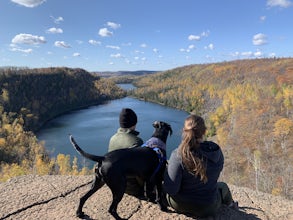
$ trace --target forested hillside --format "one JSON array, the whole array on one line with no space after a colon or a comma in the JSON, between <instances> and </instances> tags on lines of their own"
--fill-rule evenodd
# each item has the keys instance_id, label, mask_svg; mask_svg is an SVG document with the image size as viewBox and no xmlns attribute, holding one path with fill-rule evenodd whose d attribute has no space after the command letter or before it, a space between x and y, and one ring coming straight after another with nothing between
<instances>
[{"instance_id":1,"label":"forested hillside","mask_svg":"<svg viewBox=\"0 0 293 220\"><path fill-rule=\"evenodd\" d=\"M280 194L292 199L293 195L293 103L293 59L288 57L283 59L266 59L244 60L211 64L193 65L177 68L160 73L139 78L134 84L139 88L132 93L138 98L159 103L202 115L207 121L209 127L208 135L220 144L225 154L225 166L223 177L226 181L236 185L245 186L274 194Z\"/></svg>"},{"instance_id":2,"label":"forested hillside","mask_svg":"<svg viewBox=\"0 0 293 220\"><path fill-rule=\"evenodd\" d=\"M25 127L31 130L36 130L46 121L60 114L70 110L100 103L106 100L121 97L125 93L113 84L104 85L106 81L102 80L98 77L91 74L82 69L58 68L26 69L16 69L10 68L1 70L0 77L1 92L0 103L3 107L5 112L15 112L23 116L25 121Z\"/></svg>"},{"instance_id":3,"label":"forested hillside","mask_svg":"<svg viewBox=\"0 0 293 220\"><path fill-rule=\"evenodd\" d=\"M77 173L77 161L74 159L73 168L67 167L71 164L68 156L60 155L56 158L49 158L43 145L38 142L33 132L37 130L47 121L61 114L71 110L101 103L107 100L118 98L125 96L125 92L110 81L93 75L82 69L58 68L43 68L39 69L15 68L2 68L0 71L0 86L1 84L0 96L0 181L7 179L12 176L30 173L40 174L67 173L70 171Z\"/></svg>"}]
</instances>

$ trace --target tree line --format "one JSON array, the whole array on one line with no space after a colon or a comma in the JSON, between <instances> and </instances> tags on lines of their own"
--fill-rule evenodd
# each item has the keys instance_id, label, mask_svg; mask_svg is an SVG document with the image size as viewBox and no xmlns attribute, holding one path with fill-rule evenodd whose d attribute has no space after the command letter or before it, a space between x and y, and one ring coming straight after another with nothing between
<instances>
[{"instance_id":1,"label":"tree line","mask_svg":"<svg viewBox=\"0 0 293 220\"><path fill-rule=\"evenodd\" d=\"M44 68L34 69L9 67L0 69L0 85L1 85L0 98L0 180L5 180L12 176L34 172L38 174L64 173L64 170L77 173L77 168L76 164L70 165L71 161L68 161L68 156L60 155L59 158L49 158L43 144L38 142L34 133L47 121L61 114L72 110L102 103L108 100L120 98L126 95L125 91L116 86L111 80L103 79L82 69L60 68ZM77 163L75 158L72 163ZM84 169L81 173L86 173ZM67 167L66 169L61 167Z\"/></svg>"},{"instance_id":2,"label":"tree line","mask_svg":"<svg viewBox=\"0 0 293 220\"><path fill-rule=\"evenodd\" d=\"M293 181L293 107L293 58L283 58L281 59L264 59L242 60L218 63L184 66L156 74L137 78L133 83L138 89L131 91L133 96L145 100L155 102L201 115L206 119L208 126L208 136L219 143L225 153L225 167L222 178L234 185L245 186L277 195L283 195L292 199L293 195L292 189Z\"/></svg>"}]
</instances>

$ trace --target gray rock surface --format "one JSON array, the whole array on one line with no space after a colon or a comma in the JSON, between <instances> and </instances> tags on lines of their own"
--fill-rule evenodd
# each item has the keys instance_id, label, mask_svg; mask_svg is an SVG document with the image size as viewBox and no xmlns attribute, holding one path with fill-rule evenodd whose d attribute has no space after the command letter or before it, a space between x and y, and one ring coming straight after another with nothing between
<instances>
[{"instance_id":1,"label":"gray rock surface","mask_svg":"<svg viewBox=\"0 0 293 220\"><path fill-rule=\"evenodd\" d=\"M6 182L0 184L0 219L18 220L27 219L49 220L54 219L76 220L75 212L79 199L90 187L93 176L40 176L28 175L13 178ZM227 207L223 207L215 219L233 219L241 220L248 219L255 220L259 219L270 220L293 220L293 201L284 199L284 198L254 191L247 188L237 187L230 185L233 196L239 203L239 210L234 210ZM131 196L125 194L118 207L118 212L121 217L133 220L143 219L144 220L152 219L161 220L183 220L196 219L182 214L178 214L171 209L169 212L162 212L157 205L143 200L139 200ZM84 212L89 216L83 219L105 220L114 218L107 212L112 199L112 195L108 187L104 186L85 203Z\"/></svg>"}]
</instances>

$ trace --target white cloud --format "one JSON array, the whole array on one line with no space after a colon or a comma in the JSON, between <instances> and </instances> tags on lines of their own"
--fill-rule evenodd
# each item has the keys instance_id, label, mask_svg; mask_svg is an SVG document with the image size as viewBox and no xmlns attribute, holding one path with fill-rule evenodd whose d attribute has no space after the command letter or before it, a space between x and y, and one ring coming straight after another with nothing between
<instances>
[{"instance_id":1,"label":"white cloud","mask_svg":"<svg viewBox=\"0 0 293 220\"><path fill-rule=\"evenodd\" d=\"M237 57L241 54L237 51L230 54L232 55L230 56Z\"/></svg>"},{"instance_id":2,"label":"white cloud","mask_svg":"<svg viewBox=\"0 0 293 220\"><path fill-rule=\"evenodd\" d=\"M111 54L110 57L117 58L122 58L123 56L119 53L115 54Z\"/></svg>"},{"instance_id":3,"label":"white cloud","mask_svg":"<svg viewBox=\"0 0 293 220\"><path fill-rule=\"evenodd\" d=\"M106 48L114 49L119 50L120 50L120 47L119 46L107 45Z\"/></svg>"},{"instance_id":4,"label":"white cloud","mask_svg":"<svg viewBox=\"0 0 293 220\"><path fill-rule=\"evenodd\" d=\"M201 36L204 37L208 37L210 33L209 29L208 31L205 31L201 33Z\"/></svg>"},{"instance_id":5,"label":"white cloud","mask_svg":"<svg viewBox=\"0 0 293 220\"><path fill-rule=\"evenodd\" d=\"M189 35L188 38L188 40L196 40L198 41L202 38L199 36L193 35Z\"/></svg>"},{"instance_id":6,"label":"white cloud","mask_svg":"<svg viewBox=\"0 0 293 220\"><path fill-rule=\"evenodd\" d=\"M233 57L237 57L239 58L241 56L245 58L257 58L264 57L264 53L262 51L258 50L254 51L256 52L249 51L241 52L235 52L231 54Z\"/></svg>"},{"instance_id":7,"label":"white cloud","mask_svg":"<svg viewBox=\"0 0 293 220\"><path fill-rule=\"evenodd\" d=\"M75 54L74 52L72 56L77 57L81 56L80 55L80 53L75 52Z\"/></svg>"},{"instance_id":8,"label":"white cloud","mask_svg":"<svg viewBox=\"0 0 293 220\"><path fill-rule=\"evenodd\" d=\"M251 41L253 41L253 45L258 45L256 46L261 45L263 45L267 43L267 36L261 33L257 34L253 36L253 40Z\"/></svg>"},{"instance_id":9,"label":"white cloud","mask_svg":"<svg viewBox=\"0 0 293 220\"><path fill-rule=\"evenodd\" d=\"M101 42L100 41L96 41L96 40L91 39L87 42L89 42L89 44L96 45L101 45Z\"/></svg>"},{"instance_id":10,"label":"white cloud","mask_svg":"<svg viewBox=\"0 0 293 220\"><path fill-rule=\"evenodd\" d=\"M191 49L195 49L195 45L192 44L188 46L188 49L193 50Z\"/></svg>"},{"instance_id":11,"label":"white cloud","mask_svg":"<svg viewBox=\"0 0 293 220\"><path fill-rule=\"evenodd\" d=\"M60 17L56 18L52 16L50 16L53 20L54 23L58 24L62 21L64 21L63 17L59 16Z\"/></svg>"},{"instance_id":12,"label":"white cloud","mask_svg":"<svg viewBox=\"0 0 293 220\"><path fill-rule=\"evenodd\" d=\"M113 32L110 31L106 28L101 28L99 31L99 35L103 37L109 37L113 35Z\"/></svg>"},{"instance_id":13,"label":"white cloud","mask_svg":"<svg viewBox=\"0 0 293 220\"><path fill-rule=\"evenodd\" d=\"M158 53L160 51L156 48L154 48L153 51L154 53Z\"/></svg>"},{"instance_id":14,"label":"white cloud","mask_svg":"<svg viewBox=\"0 0 293 220\"><path fill-rule=\"evenodd\" d=\"M184 52L188 53L192 51L191 50L195 49L195 45L191 44L192 45L189 45L187 49L184 48L180 48L179 50L180 52Z\"/></svg>"},{"instance_id":15,"label":"white cloud","mask_svg":"<svg viewBox=\"0 0 293 220\"><path fill-rule=\"evenodd\" d=\"M14 47L9 50L13 51L22 52L28 54L28 53L32 53L33 51L33 50L29 48L30 49L23 49L15 47Z\"/></svg>"},{"instance_id":16,"label":"white cloud","mask_svg":"<svg viewBox=\"0 0 293 220\"><path fill-rule=\"evenodd\" d=\"M267 0L267 6L272 7L278 7L287 8L293 5L291 1L289 0Z\"/></svg>"},{"instance_id":17,"label":"white cloud","mask_svg":"<svg viewBox=\"0 0 293 220\"><path fill-rule=\"evenodd\" d=\"M16 35L12 40L12 43L15 44L24 44L35 45L42 44L46 43L46 41L44 37L43 36L39 36L28 34L20 34Z\"/></svg>"},{"instance_id":18,"label":"white cloud","mask_svg":"<svg viewBox=\"0 0 293 220\"><path fill-rule=\"evenodd\" d=\"M59 34L63 33L63 30L61 28L57 28L54 27L50 28L45 32L55 34Z\"/></svg>"},{"instance_id":19,"label":"white cloud","mask_svg":"<svg viewBox=\"0 0 293 220\"><path fill-rule=\"evenodd\" d=\"M206 49L213 50L214 49L214 45L212 43L210 44L209 45L204 47Z\"/></svg>"},{"instance_id":20,"label":"white cloud","mask_svg":"<svg viewBox=\"0 0 293 220\"><path fill-rule=\"evenodd\" d=\"M121 25L113 22L107 22L107 26L108 26L113 29L117 29L121 27Z\"/></svg>"},{"instance_id":21,"label":"white cloud","mask_svg":"<svg viewBox=\"0 0 293 220\"><path fill-rule=\"evenodd\" d=\"M147 44L143 43L140 45L140 47L145 48L147 47Z\"/></svg>"},{"instance_id":22,"label":"white cloud","mask_svg":"<svg viewBox=\"0 0 293 220\"><path fill-rule=\"evenodd\" d=\"M64 48L70 48L71 46L63 41L55 41L54 45L57 47Z\"/></svg>"},{"instance_id":23,"label":"white cloud","mask_svg":"<svg viewBox=\"0 0 293 220\"><path fill-rule=\"evenodd\" d=\"M144 52L143 51L135 50L134 53L139 54L144 54Z\"/></svg>"},{"instance_id":24,"label":"white cloud","mask_svg":"<svg viewBox=\"0 0 293 220\"><path fill-rule=\"evenodd\" d=\"M247 57L251 57L253 54L253 52L249 51L245 51L247 52L242 52L241 55Z\"/></svg>"},{"instance_id":25,"label":"white cloud","mask_svg":"<svg viewBox=\"0 0 293 220\"><path fill-rule=\"evenodd\" d=\"M260 19L261 22L264 22L266 20L266 16L261 16Z\"/></svg>"},{"instance_id":26,"label":"white cloud","mask_svg":"<svg viewBox=\"0 0 293 220\"><path fill-rule=\"evenodd\" d=\"M260 51L256 51L258 52L254 52L254 56L257 57L257 58L262 56L264 54Z\"/></svg>"},{"instance_id":27,"label":"white cloud","mask_svg":"<svg viewBox=\"0 0 293 220\"><path fill-rule=\"evenodd\" d=\"M15 3L23 6L32 8L37 6L45 2L47 0L10 0Z\"/></svg>"}]
</instances>

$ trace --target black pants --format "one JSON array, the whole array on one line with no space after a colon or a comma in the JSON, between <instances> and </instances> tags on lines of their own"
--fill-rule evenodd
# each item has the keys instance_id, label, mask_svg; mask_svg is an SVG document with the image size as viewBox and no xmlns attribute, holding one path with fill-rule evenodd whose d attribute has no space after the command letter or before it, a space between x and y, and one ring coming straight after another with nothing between
<instances>
[{"instance_id":1,"label":"black pants","mask_svg":"<svg viewBox=\"0 0 293 220\"><path fill-rule=\"evenodd\" d=\"M194 203L186 203L181 201L177 201L169 195L167 194L166 196L168 204L174 209L178 212L180 213L192 215L198 217L202 217L215 216L222 204L229 205L233 202L232 196L229 188L227 184L223 182L218 182L217 185L218 189L217 198L215 202L211 204L207 205L201 205Z\"/></svg>"}]
</instances>

